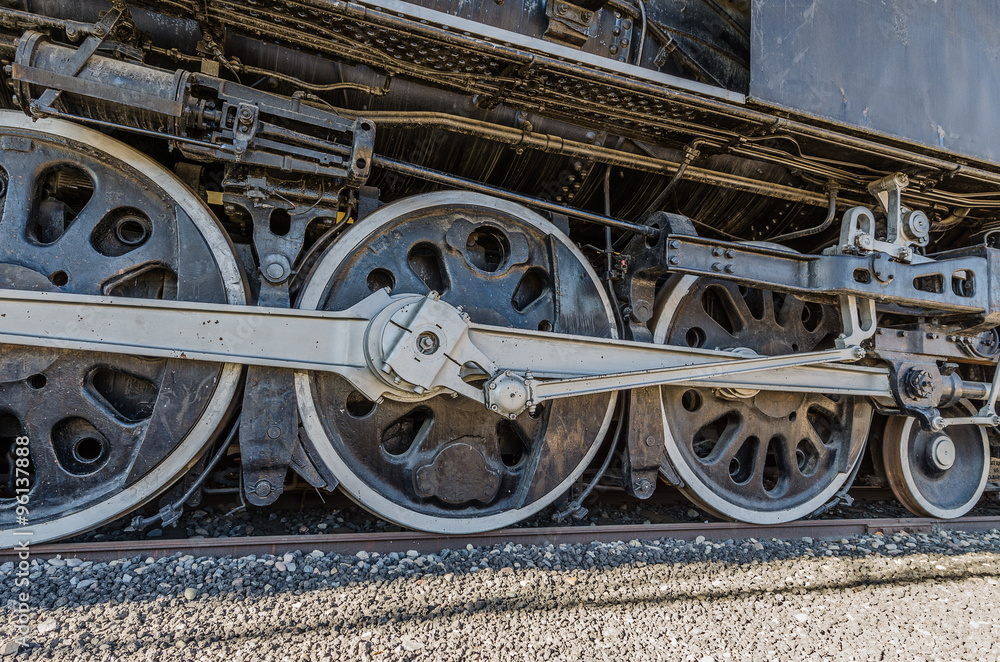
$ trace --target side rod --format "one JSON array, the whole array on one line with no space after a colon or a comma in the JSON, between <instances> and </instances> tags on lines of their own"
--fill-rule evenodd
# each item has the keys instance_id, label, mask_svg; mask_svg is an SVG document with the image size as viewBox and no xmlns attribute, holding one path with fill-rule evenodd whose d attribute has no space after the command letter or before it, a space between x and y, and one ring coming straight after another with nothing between
<instances>
[{"instance_id":1,"label":"side rod","mask_svg":"<svg viewBox=\"0 0 1000 662\"><path fill-rule=\"evenodd\" d=\"M342 374L372 399L393 393L393 387L370 377L376 369L366 353L373 321L382 311L404 299L380 290L346 311L311 311L6 290L0 290L0 344L5 344L309 370ZM548 398L662 383L733 387L764 390L817 391L865 396L890 397L887 374L883 369L831 363L855 356L846 350L774 357L748 358L731 351L708 350L468 324L468 337L480 352L503 369L540 378L534 385Z\"/></svg>"}]
</instances>

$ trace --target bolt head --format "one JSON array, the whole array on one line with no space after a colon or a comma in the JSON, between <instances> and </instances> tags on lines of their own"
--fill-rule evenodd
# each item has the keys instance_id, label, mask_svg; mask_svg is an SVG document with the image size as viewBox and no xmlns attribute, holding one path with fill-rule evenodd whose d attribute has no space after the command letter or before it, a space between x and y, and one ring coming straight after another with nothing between
<instances>
[{"instance_id":1,"label":"bolt head","mask_svg":"<svg viewBox=\"0 0 1000 662\"><path fill-rule=\"evenodd\" d=\"M428 332L423 332L417 337L416 344L418 350L421 354L428 355L432 355L436 353L440 347L440 340L434 333Z\"/></svg>"},{"instance_id":2,"label":"bolt head","mask_svg":"<svg viewBox=\"0 0 1000 662\"><path fill-rule=\"evenodd\" d=\"M911 397L919 399L925 399L930 397L934 393L935 382L931 374L925 370L917 368L911 368L904 376L904 384L907 392Z\"/></svg>"},{"instance_id":3,"label":"bolt head","mask_svg":"<svg viewBox=\"0 0 1000 662\"><path fill-rule=\"evenodd\" d=\"M276 263L272 263L266 267L266 273L269 278L275 280L282 278L284 274L284 269L281 264Z\"/></svg>"}]
</instances>

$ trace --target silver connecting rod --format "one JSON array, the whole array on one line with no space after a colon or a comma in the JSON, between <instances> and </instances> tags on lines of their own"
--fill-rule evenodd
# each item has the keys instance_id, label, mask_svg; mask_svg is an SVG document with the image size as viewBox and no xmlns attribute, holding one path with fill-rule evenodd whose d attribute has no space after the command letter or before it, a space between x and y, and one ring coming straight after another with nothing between
<instances>
[{"instance_id":1,"label":"silver connecting rod","mask_svg":"<svg viewBox=\"0 0 1000 662\"><path fill-rule=\"evenodd\" d=\"M382 289L345 311L310 311L5 290L0 290L0 344L276 367L341 374L372 400L399 393L411 399L450 391L475 398L500 415L513 416L540 400L659 384L712 386L762 390L809 391L890 398L887 370L835 362L859 359L856 348L773 357L748 356L738 351L695 349L473 324L459 310L431 295L391 296ZM461 377L478 374L491 379L481 391Z\"/></svg>"}]
</instances>

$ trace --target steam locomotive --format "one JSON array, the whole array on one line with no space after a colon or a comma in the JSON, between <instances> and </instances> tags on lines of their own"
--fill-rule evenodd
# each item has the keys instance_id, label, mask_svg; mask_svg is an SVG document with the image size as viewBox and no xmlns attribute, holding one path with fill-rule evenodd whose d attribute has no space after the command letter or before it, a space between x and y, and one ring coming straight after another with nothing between
<instances>
[{"instance_id":1,"label":"steam locomotive","mask_svg":"<svg viewBox=\"0 0 1000 662\"><path fill-rule=\"evenodd\" d=\"M764 524L804 518L836 503L856 480L885 484L916 515L951 519L967 512L987 490L996 440L1000 309L1000 118L996 60L1000 6L985 0L836 0L820 4L803 0L478 0L3 0L0 4L0 515L0 544L12 545L30 528L35 543L87 531L147 505L164 525L221 476L252 506L269 506L293 483L342 492L386 521L437 533L464 533L505 527L555 505L558 516L576 515L598 481L644 499L666 482L716 517Z\"/></svg>"}]
</instances>

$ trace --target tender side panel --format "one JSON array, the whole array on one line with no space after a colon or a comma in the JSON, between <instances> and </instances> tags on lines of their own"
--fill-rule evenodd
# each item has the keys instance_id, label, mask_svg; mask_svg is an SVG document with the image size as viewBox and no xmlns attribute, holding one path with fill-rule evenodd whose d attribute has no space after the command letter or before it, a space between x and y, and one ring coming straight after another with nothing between
<instances>
[{"instance_id":1,"label":"tender side panel","mask_svg":"<svg viewBox=\"0 0 1000 662\"><path fill-rule=\"evenodd\" d=\"M1000 160L1000 3L992 0L760 0L753 2L750 97L758 103L809 113L855 127L995 162Z\"/></svg>"}]
</instances>

